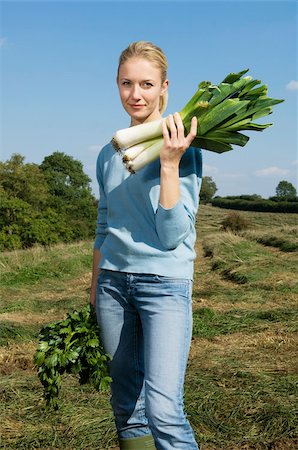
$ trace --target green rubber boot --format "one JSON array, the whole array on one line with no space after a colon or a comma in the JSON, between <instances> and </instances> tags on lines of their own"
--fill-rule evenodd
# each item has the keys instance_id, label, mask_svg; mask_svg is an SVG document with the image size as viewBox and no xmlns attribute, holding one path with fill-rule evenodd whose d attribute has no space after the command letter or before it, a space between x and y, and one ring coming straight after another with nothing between
<instances>
[{"instance_id":1,"label":"green rubber boot","mask_svg":"<svg viewBox=\"0 0 298 450\"><path fill-rule=\"evenodd\" d=\"M156 450L155 444L154 441L153 437L150 433L150 435L146 435L135 438L131 438L121 439L119 440L120 448L122 450L148 450L146 449Z\"/></svg>"}]
</instances>

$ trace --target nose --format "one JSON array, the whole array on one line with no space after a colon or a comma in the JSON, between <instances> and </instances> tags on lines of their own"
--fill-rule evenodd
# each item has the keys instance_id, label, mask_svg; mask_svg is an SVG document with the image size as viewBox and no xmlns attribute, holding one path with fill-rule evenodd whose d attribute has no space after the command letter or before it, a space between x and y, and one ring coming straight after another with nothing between
<instances>
[{"instance_id":1,"label":"nose","mask_svg":"<svg viewBox=\"0 0 298 450\"><path fill-rule=\"evenodd\" d=\"M131 94L132 99L137 100L139 100L141 97L140 93L140 89L138 85L135 85L132 87Z\"/></svg>"}]
</instances>

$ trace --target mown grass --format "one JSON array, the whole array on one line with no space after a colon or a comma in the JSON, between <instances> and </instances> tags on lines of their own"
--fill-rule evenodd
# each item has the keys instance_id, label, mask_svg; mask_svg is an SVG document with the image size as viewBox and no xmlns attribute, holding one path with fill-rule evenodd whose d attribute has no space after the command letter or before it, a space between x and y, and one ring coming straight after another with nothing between
<instances>
[{"instance_id":1,"label":"mown grass","mask_svg":"<svg viewBox=\"0 0 298 450\"><path fill-rule=\"evenodd\" d=\"M282 323L285 330L289 331L293 331L293 324L298 322L298 310L283 309L262 311L247 311L234 309L223 313L217 312L210 308L203 307L195 310L193 314L193 335L204 338L211 339L215 336L235 333L237 332L254 333L269 328L271 323Z\"/></svg>"},{"instance_id":2,"label":"mown grass","mask_svg":"<svg viewBox=\"0 0 298 450\"><path fill-rule=\"evenodd\" d=\"M200 430L200 442L213 442L216 448L227 448L222 445L225 441L227 446L232 442L237 443L257 443L270 447L272 441L284 438L294 438L297 430L296 414L289 396L297 395L297 385L292 376L280 376L278 380L265 373L260 372L257 376L241 370L231 371L227 366L225 371L216 374L209 371L189 372L187 379L186 399L188 400L188 410L193 420L193 425Z\"/></svg>"},{"instance_id":3,"label":"mown grass","mask_svg":"<svg viewBox=\"0 0 298 450\"><path fill-rule=\"evenodd\" d=\"M256 241L267 246L275 247L285 252L292 252L298 250L298 227L290 227L284 226L272 231L261 230L257 231L252 230L242 233L245 237Z\"/></svg>"},{"instance_id":4,"label":"mown grass","mask_svg":"<svg viewBox=\"0 0 298 450\"><path fill-rule=\"evenodd\" d=\"M211 257L211 261L212 269L219 271L222 276L229 280L242 284L248 283L252 286L257 284L265 286L268 280L272 278L281 277L280 282L277 288L285 288L285 284L292 290L298 293L298 280L292 277L285 278L281 275L285 273L290 274L294 268L297 261L297 254L287 254L277 257L276 253L271 251L254 240L247 239L243 236L236 235L231 233L215 233L211 236L207 236L203 241L203 247L205 255ZM268 285L270 290L272 285L271 281Z\"/></svg>"},{"instance_id":5,"label":"mown grass","mask_svg":"<svg viewBox=\"0 0 298 450\"><path fill-rule=\"evenodd\" d=\"M218 211L210 229L205 222L201 235L202 247L198 249L202 256L197 262L194 294L193 331L193 342L186 383L189 394L189 411L204 447L218 449L235 448L268 449L276 448L285 449L298 447L297 433L298 385L296 355L298 337L297 276L295 276L298 259L295 249L297 230L297 219L291 215L273 217L266 214L254 213L243 214L250 224L250 228L237 234L220 230L222 217ZM212 218L212 209L207 212ZM194 387L196 380L199 387Z\"/></svg>"},{"instance_id":6,"label":"mown grass","mask_svg":"<svg viewBox=\"0 0 298 450\"><path fill-rule=\"evenodd\" d=\"M280 214L241 212L251 227L237 235L221 231L221 222L230 211L206 206L201 208L197 221L197 253L193 297L193 337L185 383L185 408L202 450L230 450L234 449L283 450L298 448L297 417L297 349L298 343L297 280L295 276L297 265L297 216L290 214ZM0 338L0 449L107 449L117 445L116 432L109 400L109 392L97 393L88 385L80 386L75 376L64 376L62 382L60 411L54 412L44 410L43 391L32 362L38 333L43 324L65 317L67 312L82 306L88 301L92 248L92 242L82 242L77 244L61 245L46 249L39 248L2 254L0 258L1 273Z\"/></svg>"},{"instance_id":7,"label":"mown grass","mask_svg":"<svg viewBox=\"0 0 298 450\"><path fill-rule=\"evenodd\" d=\"M4 321L0 321L0 346L7 345L12 341L20 341L24 342L27 341L31 341L37 339L40 327L39 328L38 324L22 325L10 322Z\"/></svg>"},{"instance_id":8,"label":"mown grass","mask_svg":"<svg viewBox=\"0 0 298 450\"><path fill-rule=\"evenodd\" d=\"M87 270L90 266L90 262L91 248L90 244L87 245L83 242L79 244L66 246L64 245L58 245L53 247L45 248L37 246L32 249L25 250L19 250L11 252L5 252L1 257L1 267L0 282L2 286L11 286L15 288L20 285L32 285L39 284L45 280L64 280L81 274L82 269Z\"/></svg>"},{"instance_id":9,"label":"mown grass","mask_svg":"<svg viewBox=\"0 0 298 450\"><path fill-rule=\"evenodd\" d=\"M41 386L33 371L29 374L27 370L26 377L20 372L2 376L0 386L0 397L6 405L5 409L1 406L1 412L4 418L2 433L2 445L11 449L45 449L49 448L82 449L107 448L114 443L116 435L107 393L99 394L88 386L79 386L76 379L71 376L65 377L60 398L60 408L58 412L47 412L44 408Z\"/></svg>"}]
</instances>

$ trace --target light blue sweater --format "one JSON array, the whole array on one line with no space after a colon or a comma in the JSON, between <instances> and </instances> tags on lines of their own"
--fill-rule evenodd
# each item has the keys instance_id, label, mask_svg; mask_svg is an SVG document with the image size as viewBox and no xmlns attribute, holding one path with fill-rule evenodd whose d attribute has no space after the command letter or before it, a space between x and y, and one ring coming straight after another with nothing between
<instances>
[{"instance_id":1,"label":"light blue sweater","mask_svg":"<svg viewBox=\"0 0 298 450\"><path fill-rule=\"evenodd\" d=\"M164 276L193 279L194 260L196 255L194 248L196 238L195 223L195 218L199 205L199 194L202 177L202 157L201 150L190 146L184 154L180 162L179 174L180 178L180 199L171 209L165 209L159 204L160 184L160 159L156 160L134 174L130 174L123 164L121 156L113 148L109 143L103 147L98 156L97 163L97 177L99 185L99 198L98 215L94 248L101 250L100 268L135 273L151 273Z\"/></svg>"}]
</instances>

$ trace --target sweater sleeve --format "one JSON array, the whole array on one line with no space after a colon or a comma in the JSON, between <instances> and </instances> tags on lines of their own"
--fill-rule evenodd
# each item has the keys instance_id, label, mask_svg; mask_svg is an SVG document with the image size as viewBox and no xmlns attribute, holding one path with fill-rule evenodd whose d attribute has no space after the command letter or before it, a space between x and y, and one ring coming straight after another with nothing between
<instances>
[{"instance_id":1,"label":"sweater sleeve","mask_svg":"<svg viewBox=\"0 0 298 450\"><path fill-rule=\"evenodd\" d=\"M107 234L107 202L105 193L103 185L102 174L100 168L100 162L98 157L97 166L97 179L99 186L99 193L98 212L96 226L95 236L94 249L100 249L101 246Z\"/></svg>"},{"instance_id":2,"label":"sweater sleeve","mask_svg":"<svg viewBox=\"0 0 298 450\"><path fill-rule=\"evenodd\" d=\"M181 194L180 198L172 208L164 208L159 202L155 217L155 221L156 231L160 241L165 249L172 250L176 248L192 233L195 226L196 215L199 205L199 194L201 186L202 176L202 157L200 149L192 149L186 153L181 161L180 168L180 186Z\"/></svg>"},{"instance_id":3,"label":"sweater sleeve","mask_svg":"<svg viewBox=\"0 0 298 450\"><path fill-rule=\"evenodd\" d=\"M156 214L156 230L160 240L164 247L168 250L173 250L184 241L191 231L191 226L194 220L188 213L182 201L178 199L178 202L171 208L164 208L159 202L158 208Z\"/></svg>"}]
</instances>

